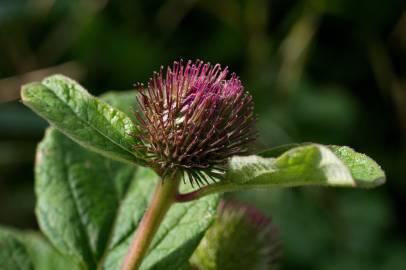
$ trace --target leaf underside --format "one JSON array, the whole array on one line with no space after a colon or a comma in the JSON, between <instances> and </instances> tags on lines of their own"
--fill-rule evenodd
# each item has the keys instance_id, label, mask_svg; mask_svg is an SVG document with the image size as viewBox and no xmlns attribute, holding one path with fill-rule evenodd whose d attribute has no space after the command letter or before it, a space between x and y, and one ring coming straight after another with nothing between
<instances>
[{"instance_id":1,"label":"leaf underside","mask_svg":"<svg viewBox=\"0 0 406 270\"><path fill-rule=\"evenodd\" d=\"M216 184L217 188L230 186L231 189L276 187L314 185L352 187L374 187L385 183L385 174L377 163L367 156L356 152L351 148L344 146L325 146L318 144L308 143L303 145L289 145L280 147L263 152L257 155L245 156L244 157L236 156L230 159L229 166L225 181Z\"/></svg>"}]
</instances>

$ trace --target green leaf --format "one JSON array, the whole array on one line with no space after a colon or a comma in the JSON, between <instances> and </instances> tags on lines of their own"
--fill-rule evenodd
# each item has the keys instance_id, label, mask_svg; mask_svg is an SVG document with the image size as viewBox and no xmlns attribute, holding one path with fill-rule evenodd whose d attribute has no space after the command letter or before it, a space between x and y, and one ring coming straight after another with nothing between
<instances>
[{"instance_id":1,"label":"green leaf","mask_svg":"<svg viewBox=\"0 0 406 270\"><path fill-rule=\"evenodd\" d=\"M384 171L381 168L374 160L364 154L355 152L352 148L345 146L329 146L330 150L345 164L350 171L356 183L356 187L362 187L369 188L381 185L385 183L386 179Z\"/></svg>"},{"instance_id":2,"label":"green leaf","mask_svg":"<svg viewBox=\"0 0 406 270\"><path fill-rule=\"evenodd\" d=\"M11 269L20 270L29 270L34 269L33 263L24 244L10 231L0 228L0 269L3 270Z\"/></svg>"},{"instance_id":3,"label":"green leaf","mask_svg":"<svg viewBox=\"0 0 406 270\"><path fill-rule=\"evenodd\" d=\"M188 264L188 260L199 243L205 232L215 217L216 209L218 201L218 196L210 196L200 200L187 203L177 204L170 209L166 217L160 227L142 264L140 269L156 269L177 270L184 267ZM109 250L109 254L106 258L104 269L119 269L125 254L130 244L132 238L132 234L118 242L112 244ZM133 200L138 201L136 198L129 198L128 203L125 203L132 211L136 211ZM125 209L124 212L129 212L129 209ZM139 194L141 189L137 188ZM155 179L154 184L159 179ZM114 231L113 235L117 234Z\"/></svg>"},{"instance_id":4,"label":"green leaf","mask_svg":"<svg viewBox=\"0 0 406 270\"><path fill-rule=\"evenodd\" d=\"M307 145L289 150L277 158L266 158L258 156L237 157L233 157L230 162L230 168L227 176L234 183L252 185L260 187L263 186L289 186L312 185L349 186L355 186L355 182L352 177L350 172L346 166L327 147L319 145Z\"/></svg>"},{"instance_id":5,"label":"green leaf","mask_svg":"<svg viewBox=\"0 0 406 270\"><path fill-rule=\"evenodd\" d=\"M366 155L355 151L351 148L347 146L328 145L329 150L331 150L338 159L347 167L351 174L355 182L355 187L364 187L366 188L378 186L385 182L385 173L377 163L372 159ZM296 147L313 145L310 143L306 143L302 144L291 144L277 147L263 152L258 155L265 157L276 157L284 152Z\"/></svg>"},{"instance_id":6,"label":"green leaf","mask_svg":"<svg viewBox=\"0 0 406 270\"><path fill-rule=\"evenodd\" d=\"M36 186L37 202L36 213L41 229L59 251L66 256L70 258L82 269L119 269L134 233L149 202L152 191L159 180L157 175L151 170L146 168L133 166L107 159L95 153L87 151L54 129L50 129L38 149L36 169ZM141 269L162 269L163 264L165 269L176 269L185 264L214 217L218 196L211 196L201 200L185 204L176 204L171 208L158 231Z\"/></svg>"},{"instance_id":7,"label":"green leaf","mask_svg":"<svg viewBox=\"0 0 406 270\"><path fill-rule=\"evenodd\" d=\"M36 270L56 270L54 269L63 270L77 270L78 268L74 265L72 261L64 257L53 248L43 237L43 236L36 232L24 232L23 236L23 240L32 259Z\"/></svg>"},{"instance_id":8,"label":"green leaf","mask_svg":"<svg viewBox=\"0 0 406 270\"><path fill-rule=\"evenodd\" d=\"M89 149L110 158L126 162L144 164L142 153L135 152L133 147L137 142L135 136L138 132L136 127L128 115L89 94L83 87L76 82L68 78L61 75L55 75L46 78L40 82L36 82L29 84L23 86L21 94L23 103L44 118L61 131L76 142Z\"/></svg>"},{"instance_id":9,"label":"green leaf","mask_svg":"<svg viewBox=\"0 0 406 270\"><path fill-rule=\"evenodd\" d=\"M49 129L46 134L45 138L38 148L36 162L36 182L35 186L37 199L36 212L40 227L56 248L73 259L83 269L94 269L104 252L108 239L108 233L113 225L113 220L119 204L135 170L129 165L125 165L106 159L95 153L87 151L54 129Z\"/></svg>"},{"instance_id":10,"label":"green leaf","mask_svg":"<svg viewBox=\"0 0 406 270\"><path fill-rule=\"evenodd\" d=\"M0 269L16 269L25 269L52 270L56 269L61 270L73 270L77 269L70 261L63 257L52 247L49 244L43 237L36 232L28 231L20 231L3 227L0 227Z\"/></svg>"},{"instance_id":11,"label":"green leaf","mask_svg":"<svg viewBox=\"0 0 406 270\"><path fill-rule=\"evenodd\" d=\"M307 143L301 146L293 145L283 146L263 152L258 155L242 156L235 156L230 159L229 166L225 179L215 184L210 185L196 192L195 196L201 197L213 193L239 190L253 188L287 187L313 185L351 187L374 187L385 183L385 174L375 161L363 154L358 153L348 147L330 146L325 146L316 144Z\"/></svg>"}]
</instances>

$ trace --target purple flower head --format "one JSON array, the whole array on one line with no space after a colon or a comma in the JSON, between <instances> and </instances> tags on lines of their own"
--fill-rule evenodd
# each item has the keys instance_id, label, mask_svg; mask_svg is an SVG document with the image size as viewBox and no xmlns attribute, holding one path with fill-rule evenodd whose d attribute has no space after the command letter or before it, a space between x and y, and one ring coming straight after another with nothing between
<instances>
[{"instance_id":1,"label":"purple flower head","mask_svg":"<svg viewBox=\"0 0 406 270\"><path fill-rule=\"evenodd\" d=\"M239 79L234 73L227 80L228 68L222 69L219 63L213 66L198 60L193 63L189 60L185 66L182 61L173 63L172 67L167 67L165 72L162 66L159 72L155 72L146 87L141 84L136 85L139 91L138 100L138 109L135 114L141 135L142 143L135 146L147 153L150 165L163 175L179 172L185 174L192 183L202 184L210 179L218 179L223 175L228 158L233 155L247 154L249 144L255 141L256 133L253 127L254 122L252 97L245 91Z\"/></svg>"}]
</instances>

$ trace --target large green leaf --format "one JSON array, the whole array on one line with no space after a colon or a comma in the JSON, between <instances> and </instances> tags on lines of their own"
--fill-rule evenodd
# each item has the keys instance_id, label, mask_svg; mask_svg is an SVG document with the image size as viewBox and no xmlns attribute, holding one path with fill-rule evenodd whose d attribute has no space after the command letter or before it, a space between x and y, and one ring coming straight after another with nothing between
<instances>
[{"instance_id":1,"label":"large green leaf","mask_svg":"<svg viewBox=\"0 0 406 270\"><path fill-rule=\"evenodd\" d=\"M134 169L129 165L125 165L106 159L95 153L87 151L54 129L48 129L45 138L38 148L36 162L36 182L35 186L37 198L36 212L40 227L57 249L74 260L83 269L94 269L102 256L108 241L108 234L111 229L120 202L134 173Z\"/></svg>"},{"instance_id":2,"label":"large green leaf","mask_svg":"<svg viewBox=\"0 0 406 270\"><path fill-rule=\"evenodd\" d=\"M293 147L277 157L271 157L275 151L265 152L261 154L261 156L233 157L230 162L230 169L227 176L228 180L236 184L240 184L260 187L275 186L325 185L333 186L356 187L370 187L382 184L385 179L384 173L378 165L373 160L366 156L358 153L347 147L330 146L330 147L317 144L307 144L303 146Z\"/></svg>"},{"instance_id":3,"label":"large green leaf","mask_svg":"<svg viewBox=\"0 0 406 270\"><path fill-rule=\"evenodd\" d=\"M63 257L58 253L49 244L42 236L35 232L28 231L28 232L2 227L0 227L0 269L9 270L11 269L16 270L27 270L31 269L46 270L52 270L56 269L61 270L73 270L78 269L69 260Z\"/></svg>"},{"instance_id":4,"label":"large green leaf","mask_svg":"<svg viewBox=\"0 0 406 270\"><path fill-rule=\"evenodd\" d=\"M121 111L96 98L91 95L80 85L76 82L68 78L61 75L55 75L46 78L40 82L36 82L23 86L21 94L23 103L29 107L73 140L85 147L89 149L111 158L122 161L143 164L144 162L142 154L134 151L133 147L136 142L137 129L129 116Z\"/></svg>"},{"instance_id":5,"label":"large green leaf","mask_svg":"<svg viewBox=\"0 0 406 270\"><path fill-rule=\"evenodd\" d=\"M119 269L132 237L149 202L152 191L159 180L156 174L152 170L142 167L136 168L132 166L107 159L95 153L87 151L56 130L50 128L38 149L36 169L36 193L38 198L36 211L41 229L60 252L73 260L82 269ZM201 200L185 204L177 204L172 207L160 227L142 266L142 269L163 269L162 265L167 269L177 269L185 264L213 219L217 202L217 196L211 196Z\"/></svg>"},{"instance_id":6,"label":"large green leaf","mask_svg":"<svg viewBox=\"0 0 406 270\"><path fill-rule=\"evenodd\" d=\"M291 145L283 146L263 152L258 155L242 156L235 156L230 159L228 170L224 179L218 183L210 185L197 192L198 196L202 196L213 193L247 189L252 188L287 187L313 185L351 187L374 187L385 183L385 174L377 163L365 155L356 152L349 147L329 146L308 143L303 145Z\"/></svg>"}]
</instances>

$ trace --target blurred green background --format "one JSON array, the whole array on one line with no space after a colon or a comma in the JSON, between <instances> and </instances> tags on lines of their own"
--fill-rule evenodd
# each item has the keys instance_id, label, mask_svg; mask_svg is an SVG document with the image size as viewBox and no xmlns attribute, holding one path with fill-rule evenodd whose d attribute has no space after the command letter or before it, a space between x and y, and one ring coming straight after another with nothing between
<instances>
[{"instance_id":1,"label":"blurred green background","mask_svg":"<svg viewBox=\"0 0 406 270\"><path fill-rule=\"evenodd\" d=\"M283 246L282 269L302 269L345 270L373 269L406 270L406 217L405 213L406 181L406 6L405 0L322 0L304 1L282 0L227 0L223 1L171 0L167 1L49 0L0 0L0 223L21 228L37 228L33 210L35 202L33 190L33 163L36 145L42 137L47 124L19 102L19 89L21 84L55 73L62 73L77 79L95 96L109 90L128 90L136 82L145 82L153 71L178 59L200 59L229 66L231 70L239 74L245 86L253 95L259 117L260 143L267 147L293 142L309 141L330 144L348 145L373 157L387 172L388 184L373 190L363 190L308 188L245 192L228 196L256 205L272 216L279 229Z\"/></svg>"}]
</instances>

